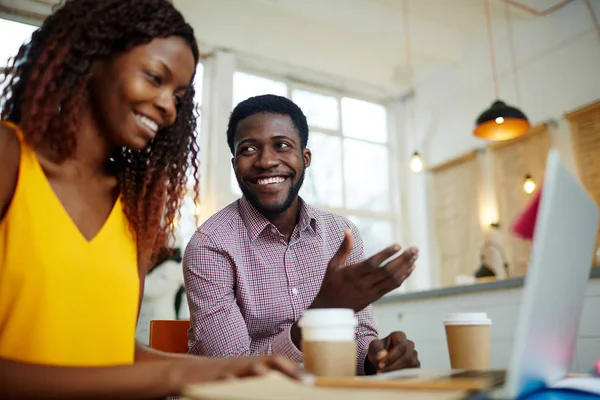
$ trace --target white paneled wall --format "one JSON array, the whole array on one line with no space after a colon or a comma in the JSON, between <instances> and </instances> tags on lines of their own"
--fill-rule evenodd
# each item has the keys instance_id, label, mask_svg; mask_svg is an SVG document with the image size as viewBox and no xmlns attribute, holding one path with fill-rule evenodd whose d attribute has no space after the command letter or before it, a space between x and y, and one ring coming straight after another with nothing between
<instances>
[{"instance_id":1,"label":"white paneled wall","mask_svg":"<svg viewBox=\"0 0 600 400\"><path fill-rule=\"evenodd\" d=\"M415 342L423 368L449 368L449 363L444 328L442 322L445 314L451 312L487 312L492 320L491 335L492 339L491 360L491 367L497 369L507 368L512 348L514 333L518 318L522 288L512 288L481 292L459 294L429 298L410 298L402 301L402 296L398 296L398 300L374 304L375 321L382 337L393 331L400 330L405 332L409 338ZM573 372L587 372L596 360L600 360L600 279L590 279L587 290L584 308L582 314L576 352L572 368Z\"/></svg>"}]
</instances>

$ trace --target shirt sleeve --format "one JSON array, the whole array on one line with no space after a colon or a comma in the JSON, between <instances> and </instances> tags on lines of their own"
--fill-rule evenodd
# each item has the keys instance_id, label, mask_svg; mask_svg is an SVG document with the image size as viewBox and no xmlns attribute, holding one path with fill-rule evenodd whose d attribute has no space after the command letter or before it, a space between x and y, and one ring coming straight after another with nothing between
<instances>
[{"instance_id":1,"label":"shirt sleeve","mask_svg":"<svg viewBox=\"0 0 600 400\"><path fill-rule=\"evenodd\" d=\"M378 332L375 325L372 306L370 305L357 313L358 324L355 335L357 347L357 375L366 375L364 365L368 353L368 349L371 342L378 338ZM348 225L351 229L354 241L354 246L346 264L349 265L363 261L365 258L363 241L356 226L348 221Z\"/></svg>"},{"instance_id":2,"label":"shirt sleeve","mask_svg":"<svg viewBox=\"0 0 600 400\"><path fill-rule=\"evenodd\" d=\"M235 289L235 271L233 261L226 252L217 248L209 237L197 230L186 249L183 262L184 277L190 313L190 331L188 343L190 353L212 357L227 357L272 354L283 354L296 361L302 361L302 354L292 343L289 328L283 331L269 342L251 351L252 342L244 319L236 300Z\"/></svg>"}]
</instances>

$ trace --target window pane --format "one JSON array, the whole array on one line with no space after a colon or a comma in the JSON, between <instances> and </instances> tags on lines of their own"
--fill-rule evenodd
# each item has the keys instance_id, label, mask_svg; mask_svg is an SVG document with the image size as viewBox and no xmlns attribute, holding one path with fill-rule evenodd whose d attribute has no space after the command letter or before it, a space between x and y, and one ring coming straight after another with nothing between
<instances>
[{"instance_id":1,"label":"window pane","mask_svg":"<svg viewBox=\"0 0 600 400\"><path fill-rule=\"evenodd\" d=\"M359 230L364 243L365 256L370 257L390 245L394 242L393 231L393 225L391 221L366 218L361 218L353 216L348 216L349 220L355 224Z\"/></svg>"},{"instance_id":2,"label":"window pane","mask_svg":"<svg viewBox=\"0 0 600 400\"><path fill-rule=\"evenodd\" d=\"M235 72L233 79L233 103L234 107L242 101L254 96L264 94L273 94L283 96L287 96L287 86L285 83L241 72Z\"/></svg>"},{"instance_id":3,"label":"window pane","mask_svg":"<svg viewBox=\"0 0 600 400\"><path fill-rule=\"evenodd\" d=\"M341 165L341 138L335 136L314 132L309 134L309 141L308 146L312 153L312 158L311 165L306 171L305 181L300 193L304 200L311 204L323 205L331 207L343 207L343 201L342 172Z\"/></svg>"},{"instance_id":4,"label":"window pane","mask_svg":"<svg viewBox=\"0 0 600 400\"><path fill-rule=\"evenodd\" d=\"M8 63L10 58L16 56L21 45L30 40L32 34L38 27L4 19L0 19L0 37L2 38L0 48L0 67L5 67Z\"/></svg>"},{"instance_id":5,"label":"window pane","mask_svg":"<svg viewBox=\"0 0 600 400\"><path fill-rule=\"evenodd\" d=\"M204 68L202 63L199 63L197 66L194 82L195 95L194 99L198 107L202 107L203 97L203 80Z\"/></svg>"},{"instance_id":6,"label":"window pane","mask_svg":"<svg viewBox=\"0 0 600 400\"><path fill-rule=\"evenodd\" d=\"M188 195L184 197L180 210L181 216L176 222L177 231L177 245L181 247L182 252L193 235L197 228L196 219L200 214L200 205L195 205L193 197Z\"/></svg>"},{"instance_id":7,"label":"window pane","mask_svg":"<svg viewBox=\"0 0 600 400\"><path fill-rule=\"evenodd\" d=\"M5 101L3 94L5 88L8 84L9 83L7 77L4 73L0 73L0 110L3 108Z\"/></svg>"},{"instance_id":8,"label":"window pane","mask_svg":"<svg viewBox=\"0 0 600 400\"><path fill-rule=\"evenodd\" d=\"M293 90L292 95L292 100L297 104L298 104L307 118L309 125L334 130L339 129L338 100L334 97L328 96L304 90Z\"/></svg>"},{"instance_id":9,"label":"window pane","mask_svg":"<svg viewBox=\"0 0 600 400\"><path fill-rule=\"evenodd\" d=\"M390 210L388 151L387 146L370 143L349 139L344 139L344 179L346 187L346 208L385 212Z\"/></svg>"},{"instance_id":10,"label":"window pane","mask_svg":"<svg viewBox=\"0 0 600 400\"><path fill-rule=\"evenodd\" d=\"M342 98L341 104L342 106L342 124L344 136L359 139L367 140L380 143L387 143L387 130L386 109L381 105L351 98Z\"/></svg>"}]
</instances>

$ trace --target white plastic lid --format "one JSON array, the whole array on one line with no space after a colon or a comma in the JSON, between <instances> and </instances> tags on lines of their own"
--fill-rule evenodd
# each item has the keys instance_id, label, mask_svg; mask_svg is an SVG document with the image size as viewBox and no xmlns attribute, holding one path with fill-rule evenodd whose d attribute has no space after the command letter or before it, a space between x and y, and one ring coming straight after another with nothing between
<instances>
[{"instance_id":1,"label":"white plastic lid","mask_svg":"<svg viewBox=\"0 0 600 400\"><path fill-rule=\"evenodd\" d=\"M492 324L491 320L486 313L450 313L445 315L444 324L447 325L490 325Z\"/></svg>"},{"instance_id":2,"label":"white plastic lid","mask_svg":"<svg viewBox=\"0 0 600 400\"><path fill-rule=\"evenodd\" d=\"M354 310L350 309L334 308L328 309L312 309L306 310L299 321L298 326L302 328L325 327L348 326L354 328L357 326L357 321L355 315Z\"/></svg>"}]
</instances>

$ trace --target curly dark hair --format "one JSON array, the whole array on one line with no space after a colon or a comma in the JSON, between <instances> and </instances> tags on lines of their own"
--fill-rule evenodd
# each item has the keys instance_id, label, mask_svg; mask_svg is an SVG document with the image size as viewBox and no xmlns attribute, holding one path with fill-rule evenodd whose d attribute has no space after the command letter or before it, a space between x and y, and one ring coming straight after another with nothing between
<instances>
[{"instance_id":1,"label":"curly dark hair","mask_svg":"<svg viewBox=\"0 0 600 400\"><path fill-rule=\"evenodd\" d=\"M5 100L0 117L18 124L23 131L27 141L31 146L48 145L62 160L70 157L75 149L80 123L80 107L87 104L89 83L93 63L98 60L107 60L156 38L181 37L189 46L197 63L200 57L193 29L167 0L66 0L33 34L30 41L23 45L5 72L9 83L1 95ZM140 254L153 257L173 233L173 222L177 219L182 200L186 191L187 171L191 168L195 182L195 201L198 201L198 147L196 137L196 113L193 88L191 84L177 109L177 118L174 125L159 132L153 141L142 151L133 151L126 148L116 149L115 158L121 166L116 172L125 214L136 237Z\"/></svg>"},{"instance_id":2,"label":"curly dark hair","mask_svg":"<svg viewBox=\"0 0 600 400\"><path fill-rule=\"evenodd\" d=\"M244 119L253 115L263 113L270 113L289 116L293 123L301 140L301 148L305 149L307 145L309 134L309 130L306 117L299 106L288 98L271 94L267 94L251 97L241 102L235 107L230 116L227 132L227 140L231 153L234 154L234 146L235 136L239 122Z\"/></svg>"}]
</instances>

